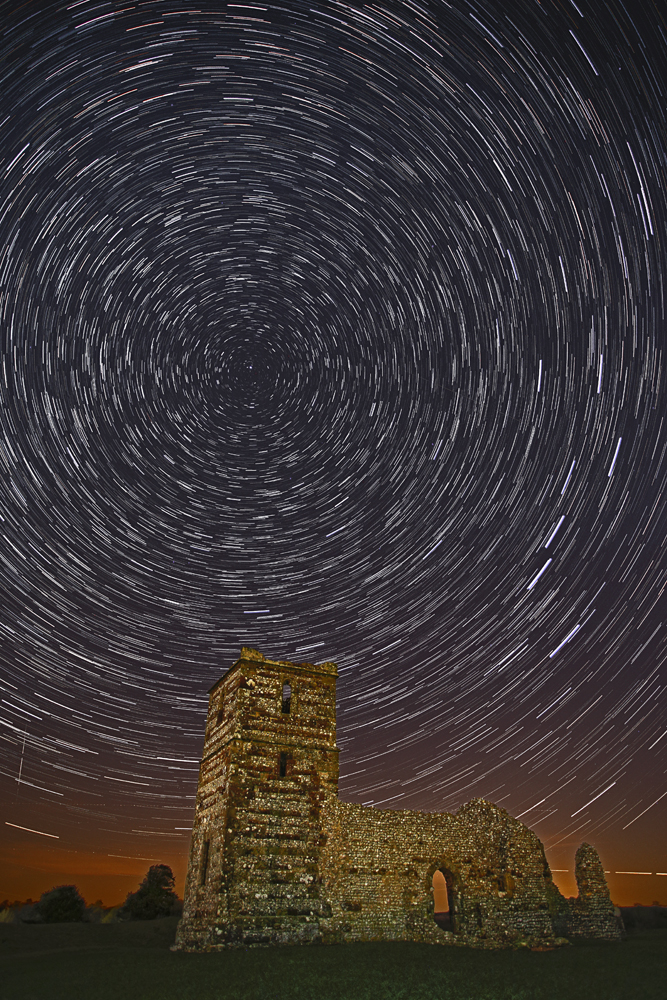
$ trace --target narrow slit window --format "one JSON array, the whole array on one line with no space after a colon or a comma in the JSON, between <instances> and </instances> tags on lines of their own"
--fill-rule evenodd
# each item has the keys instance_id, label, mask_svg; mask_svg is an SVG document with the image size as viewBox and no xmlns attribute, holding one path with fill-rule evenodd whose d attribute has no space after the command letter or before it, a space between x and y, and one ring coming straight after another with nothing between
<instances>
[{"instance_id":1,"label":"narrow slit window","mask_svg":"<svg viewBox=\"0 0 667 1000\"><path fill-rule=\"evenodd\" d=\"M279 775L281 778L286 776L287 770L288 760L288 756L287 752L280 752L279 765Z\"/></svg>"},{"instance_id":2,"label":"narrow slit window","mask_svg":"<svg viewBox=\"0 0 667 1000\"><path fill-rule=\"evenodd\" d=\"M200 885L204 886L206 882L207 873L209 861L210 840L203 841L200 870Z\"/></svg>"},{"instance_id":3,"label":"narrow slit window","mask_svg":"<svg viewBox=\"0 0 667 1000\"><path fill-rule=\"evenodd\" d=\"M220 708L217 714L216 722L216 726L220 726L224 720L224 712L223 708Z\"/></svg>"},{"instance_id":4,"label":"narrow slit window","mask_svg":"<svg viewBox=\"0 0 667 1000\"><path fill-rule=\"evenodd\" d=\"M290 713L291 707L291 697L292 693L291 686L287 681L283 684L282 693L282 713L285 714Z\"/></svg>"}]
</instances>

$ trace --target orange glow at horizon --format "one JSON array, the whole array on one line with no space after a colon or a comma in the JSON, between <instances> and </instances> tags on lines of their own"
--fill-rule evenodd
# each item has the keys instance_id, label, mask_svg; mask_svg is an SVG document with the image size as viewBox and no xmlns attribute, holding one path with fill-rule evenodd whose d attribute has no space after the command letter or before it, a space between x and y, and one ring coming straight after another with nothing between
<instances>
[{"instance_id":1,"label":"orange glow at horizon","mask_svg":"<svg viewBox=\"0 0 667 1000\"><path fill-rule=\"evenodd\" d=\"M187 865L187 856L166 851L156 852L152 857L150 849L145 851L145 856L115 856L88 850L69 850L53 846L48 842L43 845L36 843L7 846L0 854L2 873L0 884L0 900L37 900L43 893L58 885L74 883L88 904L101 900L105 906L115 906L124 902L127 894L136 891L151 864L168 864L175 877L175 890L182 899Z\"/></svg>"},{"instance_id":2,"label":"orange glow at horizon","mask_svg":"<svg viewBox=\"0 0 667 1000\"><path fill-rule=\"evenodd\" d=\"M75 884L88 904L100 899L107 907L123 903L128 893L135 891L151 865L160 863L169 865L174 873L177 893L182 899L187 866L188 842L169 846L149 840L123 848L116 843L99 844L96 849L89 844L75 844L47 838L22 829L5 827L7 839L0 849L0 900L35 900L56 885ZM601 852L612 900L618 906L649 905L655 901L667 906L667 875L656 874L667 870L667 865L653 854L653 864L632 864L628 855L617 855L614 865L608 849ZM554 882L565 898L577 895L574 867L574 849L568 846L561 851L546 851ZM447 912L447 894L439 887L442 873L434 875L434 912ZM38 827L33 817L24 824Z\"/></svg>"}]
</instances>

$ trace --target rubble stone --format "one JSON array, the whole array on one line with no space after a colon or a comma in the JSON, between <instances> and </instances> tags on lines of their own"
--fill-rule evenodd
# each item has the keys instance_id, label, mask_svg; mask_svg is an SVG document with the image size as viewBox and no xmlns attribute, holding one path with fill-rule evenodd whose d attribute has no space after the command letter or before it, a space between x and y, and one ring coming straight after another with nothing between
<instances>
[{"instance_id":1,"label":"rubble stone","mask_svg":"<svg viewBox=\"0 0 667 1000\"><path fill-rule=\"evenodd\" d=\"M399 940L490 948L558 946L567 935L621 939L598 853L586 843L577 852L578 899L565 901L553 882L541 842L534 833L499 806L475 798L454 814L378 809L341 801L338 797L338 749L336 745L336 665L271 660L245 646L238 661L211 689L182 916L174 948L189 951L253 946ZM449 919L435 923L432 882L436 869L443 872L448 887Z\"/></svg>"}]
</instances>

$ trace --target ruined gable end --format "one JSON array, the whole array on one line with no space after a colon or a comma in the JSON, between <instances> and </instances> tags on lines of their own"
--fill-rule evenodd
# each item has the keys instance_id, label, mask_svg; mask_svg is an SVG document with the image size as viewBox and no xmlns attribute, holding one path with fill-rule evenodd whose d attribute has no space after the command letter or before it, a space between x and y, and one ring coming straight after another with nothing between
<instances>
[{"instance_id":1,"label":"ruined gable end","mask_svg":"<svg viewBox=\"0 0 667 1000\"><path fill-rule=\"evenodd\" d=\"M610 940L620 940L623 935L623 927L617 915L611 899L602 864L597 850L588 843L582 843L575 854L575 874L578 890L578 897L567 900L567 912L565 932L568 937L600 938Z\"/></svg>"}]
</instances>

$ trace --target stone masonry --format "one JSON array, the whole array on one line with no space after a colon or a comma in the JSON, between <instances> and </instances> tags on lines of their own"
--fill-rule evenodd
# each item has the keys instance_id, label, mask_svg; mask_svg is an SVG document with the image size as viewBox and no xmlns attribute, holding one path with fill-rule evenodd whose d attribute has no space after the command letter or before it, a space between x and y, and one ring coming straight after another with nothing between
<instances>
[{"instance_id":1,"label":"stone masonry","mask_svg":"<svg viewBox=\"0 0 667 1000\"><path fill-rule=\"evenodd\" d=\"M246 946L400 940L481 947L551 947L574 935L618 940L621 936L597 851L586 843L579 848L576 860L578 899L565 900L555 885L538 837L504 810L481 799L473 799L455 814L375 809L338 800L338 750L336 746L336 665L269 660L256 650L244 647L236 664L211 688L182 916L174 947L190 951ZM446 877L449 914L435 921L432 882L436 869Z\"/></svg>"}]
</instances>

